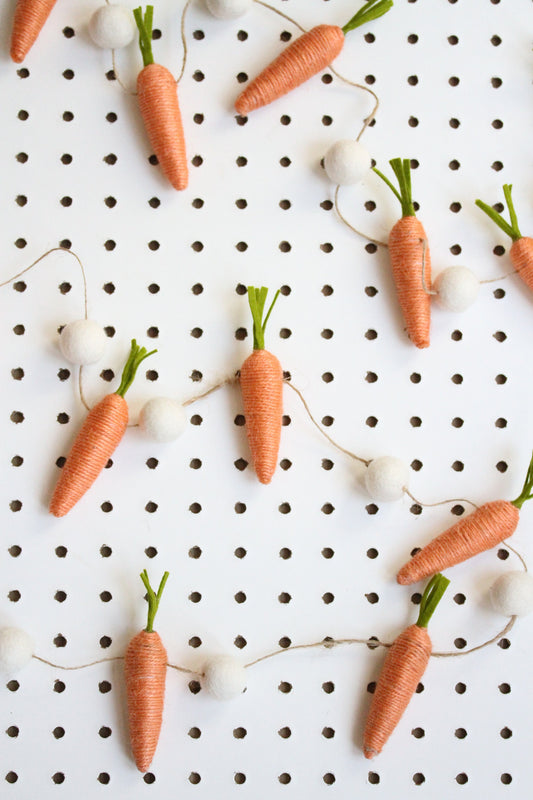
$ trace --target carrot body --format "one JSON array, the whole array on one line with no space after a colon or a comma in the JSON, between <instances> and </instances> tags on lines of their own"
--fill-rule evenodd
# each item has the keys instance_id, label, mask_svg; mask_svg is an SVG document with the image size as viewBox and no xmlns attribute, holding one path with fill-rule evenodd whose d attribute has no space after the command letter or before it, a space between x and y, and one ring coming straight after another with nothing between
<instances>
[{"instance_id":1,"label":"carrot body","mask_svg":"<svg viewBox=\"0 0 533 800\"><path fill-rule=\"evenodd\" d=\"M176 81L170 71L160 64L152 63L143 68L137 77L137 87L139 107L150 142L163 172L175 189L182 190L188 186L188 168L183 127L178 101Z\"/></svg>"},{"instance_id":2,"label":"carrot body","mask_svg":"<svg viewBox=\"0 0 533 800\"><path fill-rule=\"evenodd\" d=\"M319 25L297 38L246 87L236 100L235 107L239 114L244 115L275 100L298 86L329 65L341 52L345 39L343 31L340 27L331 25Z\"/></svg>"},{"instance_id":3,"label":"carrot body","mask_svg":"<svg viewBox=\"0 0 533 800\"><path fill-rule=\"evenodd\" d=\"M261 483L268 484L271 480L276 467L280 442L282 422L282 404L283 374L280 362L273 354L264 349L256 349L248 356L241 368L240 379L247 433L253 462L256 473Z\"/></svg>"},{"instance_id":4,"label":"carrot body","mask_svg":"<svg viewBox=\"0 0 533 800\"><path fill-rule=\"evenodd\" d=\"M17 0L15 11L11 41L10 54L13 61L19 63L23 61L36 40L50 13L55 4L56 0Z\"/></svg>"},{"instance_id":5,"label":"carrot body","mask_svg":"<svg viewBox=\"0 0 533 800\"><path fill-rule=\"evenodd\" d=\"M115 393L107 395L90 410L73 444L54 491L50 506L50 512L57 517L65 516L88 490L100 473L122 438L128 423L128 407L124 398Z\"/></svg>"},{"instance_id":6,"label":"carrot body","mask_svg":"<svg viewBox=\"0 0 533 800\"><path fill-rule=\"evenodd\" d=\"M156 749L160 733L163 713L166 675L167 653L158 632L143 630L132 638L127 648L124 662L129 721L130 742L135 762L140 772L146 772L149 768Z\"/></svg>"},{"instance_id":7,"label":"carrot body","mask_svg":"<svg viewBox=\"0 0 533 800\"><path fill-rule=\"evenodd\" d=\"M414 216L404 216L398 220L391 230L388 243L392 271L400 304L409 338L419 348L429 347L430 313L430 295L424 289L422 281L423 257L423 243L427 239L422 223ZM426 247L424 277L427 286L431 286L431 261L429 249Z\"/></svg>"},{"instance_id":8,"label":"carrot body","mask_svg":"<svg viewBox=\"0 0 533 800\"><path fill-rule=\"evenodd\" d=\"M387 654L372 700L363 737L363 748L365 757L369 759L380 753L386 742L396 727L408 705L426 669L432 649L432 645L427 629L414 624L404 630L394 641Z\"/></svg>"},{"instance_id":9,"label":"carrot body","mask_svg":"<svg viewBox=\"0 0 533 800\"><path fill-rule=\"evenodd\" d=\"M497 500L483 505L467 516L456 523L434 539L401 568L397 575L397 581L401 584L410 584L441 570L453 566L497 545L514 533L519 519L519 510L511 501Z\"/></svg>"},{"instance_id":10,"label":"carrot body","mask_svg":"<svg viewBox=\"0 0 533 800\"><path fill-rule=\"evenodd\" d=\"M514 241L510 249L510 258L513 266L519 275L529 288L533 290L533 238L529 237L522 237Z\"/></svg>"}]
</instances>

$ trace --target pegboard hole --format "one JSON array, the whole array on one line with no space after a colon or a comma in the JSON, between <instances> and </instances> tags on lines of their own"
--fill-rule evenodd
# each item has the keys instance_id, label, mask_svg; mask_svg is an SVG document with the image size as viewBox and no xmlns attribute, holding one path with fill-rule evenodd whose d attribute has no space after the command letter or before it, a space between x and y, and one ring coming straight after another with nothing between
<instances>
[{"instance_id":1,"label":"pegboard hole","mask_svg":"<svg viewBox=\"0 0 533 800\"><path fill-rule=\"evenodd\" d=\"M425 776L421 773L415 773L412 778L415 785L421 785L426 781Z\"/></svg>"},{"instance_id":2,"label":"pegboard hole","mask_svg":"<svg viewBox=\"0 0 533 800\"><path fill-rule=\"evenodd\" d=\"M459 773L456 777L456 782L461 785L467 784L468 780L468 775L465 773Z\"/></svg>"},{"instance_id":3,"label":"pegboard hole","mask_svg":"<svg viewBox=\"0 0 533 800\"><path fill-rule=\"evenodd\" d=\"M462 728L457 728L459 729L456 729L454 734L456 738L461 739L463 739L467 737L467 733L466 729Z\"/></svg>"}]
</instances>

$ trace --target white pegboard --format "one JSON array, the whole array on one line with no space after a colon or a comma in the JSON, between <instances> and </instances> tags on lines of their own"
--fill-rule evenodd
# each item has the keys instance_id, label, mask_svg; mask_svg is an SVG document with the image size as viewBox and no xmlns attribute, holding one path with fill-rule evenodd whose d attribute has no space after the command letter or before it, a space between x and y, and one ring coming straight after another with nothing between
<instances>
[{"instance_id":1,"label":"white pegboard","mask_svg":"<svg viewBox=\"0 0 533 800\"><path fill-rule=\"evenodd\" d=\"M477 502L518 495L533 444L530 404L531 293L515 278L483 285L476 305L462 316L433 308L431 348L418 352L404 336L385 251L372 249L339 222L320 160L330 143L356 134L372 103L366 94L319 76L273 105L252 113L244 125L231 111L243 73L250 76L280 50L293 26L258 5L237 21L217 21L195 0L185 21L189 55L179 92L191 169L189 189L177 194L153 165L134 99L107 77L111 55L92 46L85 28L97 2L59 0L22 69L7 59L13 1L1 5L2 94L1 207L2 278L16 273L47 249L68 240L87 268L90 314L112 333L103 363L85 370L84 385L90 403L114 388L132 336L159 349L143 368L129 396L133 419L146 398L165 393L185 400L237 369L251 349L251 324L242 285L284 286L266 338L319 420L331 417L330 435L367 458L393 452L412 465L411 490L425 502L463 496ZM145 566L155 583L166 568L171 573L156 622L172 662L197 669L210 652L231 652L247 662L277 648L285 637L295 644L335 637L376 636L388 641L416 616L412 590L395 584L394 573L408 554L453 520L451 505L418 511L409 500L377 507L362 491L355 466L316 433L295 394L285 389L285 425L276 475L268 488L234 462L249 459L238 389L225 388L188 409L192 425L177 443L158 447L130 430L94 487L65 520L46 513L59 457L65 455L84 413L77 395L77 376L57 351L57 327L83 314L81 279L73 258L56 253L24 278L25 290L0 289L3 389L0 398L2 440L0 622L30 631L40 656L68 666L123 653L129 637L144 625L145 607L139 573ZM250 669L248 691L232 703L217 703L175 671L168 673L164 725L150 774L137 773L129 752L120 662L68 673L34 662L2 688L1 795L9 798L102 797L352 797L448 797L524 798L531 784L531 620L519 620L508 641L463 658L431 660L423 685L379 759L368 763L361 753L361 730L383 654L360 646L287 653ZM487 279L509 272L508 241L473 203L502 201L501 184L512 181L522 232L533 228L530 185L532 112L530 0L397 0L391 13L348 37L336 69L378 92L381 109L363 139L382 170L394 156L414 158L413 185L437 270L463 262ZM491 637L506 623L488 608L486 590L501 571L519 566L514 556L494 550L448 572L452 583L430 627L436 650L454 650L461 637L471 646ZM400 212L393 195L372 175L363 184L340 191L341 209L355 226L383 239ZM179 21L182 5L160 0L155 8L155 57L178 74L181 63ZM306 28L324 21L342 25L356 11L352 0L273 0ZM140 58L134 46L117 57L122 79L133 88ZM530 559L531 510L525 505L513 544Z\"/></svg>"}]
</instances>

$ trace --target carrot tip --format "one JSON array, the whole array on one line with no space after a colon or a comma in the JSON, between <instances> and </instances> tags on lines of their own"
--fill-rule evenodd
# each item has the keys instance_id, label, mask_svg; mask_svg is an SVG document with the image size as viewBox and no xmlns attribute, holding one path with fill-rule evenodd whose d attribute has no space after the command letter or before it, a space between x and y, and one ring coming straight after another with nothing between
<instances>
[{"instance_id":1,"label":"carrot tip","mask_svg":"<svg viewBox=\"0 0 533 800\"><path fill-rule=\"evenodd\" d=\"M364 749L364 754L365 758L370 759L372 759L374 756L379 754L379 751L378 751L373 748L372 748L365 746Z\"/></svg>"},{"instance_id":2,"label":"carrot tip","mask_svg":"<svg viewBox=\"0 0 533 800\"><path fill-rule=\"evenodd\" d=\"M408 575L407 575L405 570L403 568L398 572L397 577L397 583L401 585L408 585L412 582Z\"/></svg>"}]
</instances>

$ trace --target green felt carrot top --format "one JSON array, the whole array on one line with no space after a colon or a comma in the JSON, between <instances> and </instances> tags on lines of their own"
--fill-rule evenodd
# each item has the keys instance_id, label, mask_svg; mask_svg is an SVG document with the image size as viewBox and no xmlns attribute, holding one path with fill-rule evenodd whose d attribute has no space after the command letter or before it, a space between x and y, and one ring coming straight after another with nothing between
<instances>
[{"instance_id":1,"label":"green felt carrot top","mask_svg":"<svg viewBox=\"0 0 533 800\"><path fill-rule=\"evenodd\" d=\"M267 323L271 313L281 291L277 291L263 321L263 316L264 308L268 292L269 291L267 287L258 288L250 286L248 288L248 299L253 321L253 343L254 350L261 350L265 349L265 338L264 336Z\"/></svg>"},{"instance_id":2,"label":"green felt carrot top","mask_svg":"<svg viewBox=\"0 0 533 800\"><path fill-rule=\"evenodd\" d=\"M435 610L446 590L450 582L447 578L440 573L438 573L430 580L426 587L421 600L419 615L416 624L419 627L426 628Z\"/></svg>"},{"instance_id":3,"label":"green felt carrot top","mask_svg":"<svg viewBox=\"0 0 533 800\"><path fill-rule=\"evenodd\" d=\"M343 33L345 34L354 29L373 20L378 18L388 12L393 5L393 0L368 0L347 23L342 28Z\"/></svg>"},{"instance_id":4,"label":"green felt carrot top","mask_svg":"<svg viewBox=\"0 0 533 800\"><path fill-rule=\"evenodd\" d=\"M157 593L151 588L146 568L140 575L142 581L147 591L148 613L147 618L147 625L144 630L149 633L153 632L153 625L156 614L158 610L159 604L169 573L165 572L162 577Z\"/></svg>"},{"instance_id":5,"label":"green felt carrot top","mask_svg":"<svg viewBox=\"0 0 533 800\"><path fill-rule=\"evenodd\" d=\"M145 359L158 351L155 349L149 352L145 348L137 345L135 338L131 342L131 349L130 354L122 372L121 383L115 394L124 397L134 380L138 368Z\"/></svg>"},{"instance_id":6,"label":"green felt carrot top","mask_svg":"<svg viewBox=\"0 0 533 800\"><path fill-rule=\"evenodd\" d=\"M399 191L384 174L375 167L372 169L388 186L400 202L402 210L402 217L416 216L415 210L412 198L411 175L411 169L409 159L394 158L389 162L398 181L399 187Z\"/></svg>"},{"instance_id":7,"label":"green felt carrot top","mask_svg":"<svg viewBox=\"0 0 533 800\"><path fill-rule=\"evenodd\" d=\"M479 199L475 200L476 205L485 212L494 223L510 237L513 241L517 241L523 237L518 226L517 217L511 195L512 189L512 184L504 184L503 189L504 195L510 215L510 224L493 208Z\"/></svg>"},{"instance_id":8,"label":"green felt carrot top","mask_svg":"<svg viewBox=\"0 0 533 800\"><path fill-rule=\"evenodd\" d=\"M144 66L154 63L154 59L152 49L153 9L153 5L148 5L143 17L142 6L133 10L134 17L139 31L139 45L143 59Z\"/></svg>"}]
</instances>

